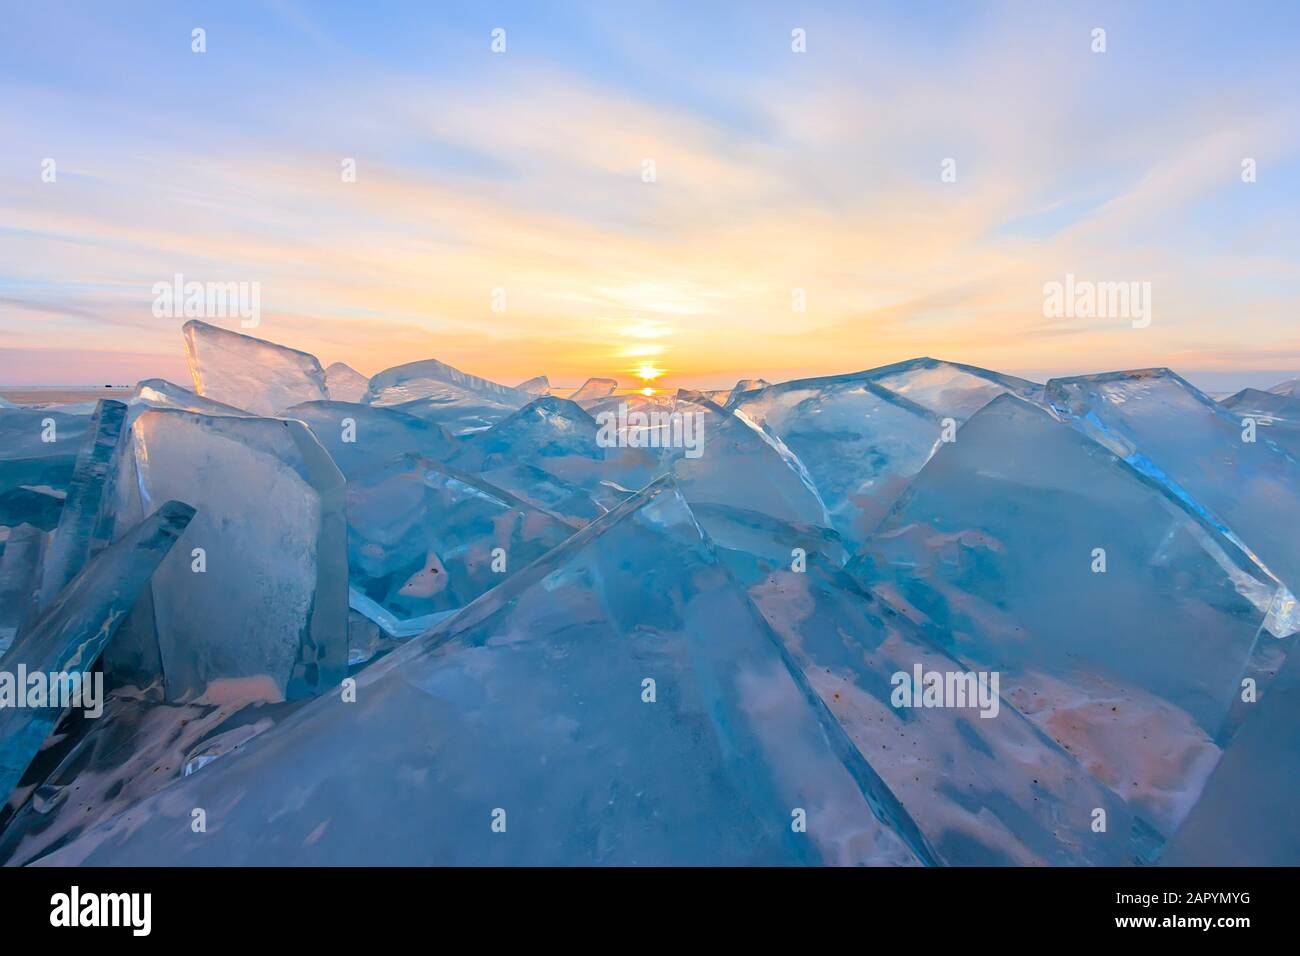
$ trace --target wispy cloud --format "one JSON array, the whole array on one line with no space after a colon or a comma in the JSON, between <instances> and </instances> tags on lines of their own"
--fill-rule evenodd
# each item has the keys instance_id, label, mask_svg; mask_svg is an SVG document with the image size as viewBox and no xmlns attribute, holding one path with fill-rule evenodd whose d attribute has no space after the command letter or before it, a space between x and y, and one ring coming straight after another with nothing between
<instances>
[{"instance_id":1,"label":"wispy cloud","mask_svg":"<svg viewBox=\"0 0 1300 956\"><path fill-rule=\"evenodd\" d=\"M621 375L650 355L682 385L846 371L926 353L1010 369L1089 369L1187 363L1267 368L1299 349L1295 219L1300 192L1296 104L1277 92L1298 77L1279 47L1224 41L1212 22L1192 23L1174 7L1046 15L1031 6L973 8L934 34L896 14L809 12L809 53L789 53L789 18L764 9L741 31L717 36L711 57L674 45L690 7L625 24L571 10L591 50L576 49L558 13L543 26L524 9L500 14L514 41L507 55L490 54L485 21L393 16L389 27L287 3L269 4L253 39L242 8L212 20L210 53L191 55L181 19L135 36L115 30L83 49L89 66L61 75L8 69L0 120L14 145L0 163L0 382L28 377L21 350L58 348L51 322L82 351L102 350L106 381L122 349L161 356L179 351L178 321L152 317L150 286L171 277L261 282L264 335L371 372L425 354L507 382L541 373L576 384L589 374ZM1070 272L1102 281L1152 281L1156 311L1152 326L1044 318L1042 285ZM95 21L89 14L25 24L36 48ZM449 59L439 68L406 48L417 25ZM1091 54L1087 33L1098 15L1111 29L1111 51ZM177 90L140 90L161 60ZM1240 182L1242 157L1258 158L1259 182ZM57 159L58 183L41 183L39 162ZM343 159L356 159L357 182L341 181ZM94 82L113 57L117 86ZM956 182L940 181L944 159L955 159ZM1241 29L1277 32L1269 19ZM264 54L281 44L284 63Z\"/></svg>"}]
</instances>

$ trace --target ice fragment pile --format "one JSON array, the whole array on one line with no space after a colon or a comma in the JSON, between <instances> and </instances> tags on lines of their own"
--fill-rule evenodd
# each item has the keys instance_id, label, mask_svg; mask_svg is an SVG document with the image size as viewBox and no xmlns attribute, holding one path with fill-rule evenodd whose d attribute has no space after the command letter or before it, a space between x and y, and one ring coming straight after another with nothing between
<instances>
[{"instance_id":1,"label":"ice fragment pile","mask_svg":"<svg viewBox=\"0 0 1300 956\"><path fill-rule=\"evenodd\" d=\"M1299 662L1291 652L1300 628L1300 402L1293 382L1213 401L1169 370L1125 371L1039 383L928 357L859 372L775 384L754 376L717 391L623 391L608 377L563 389L541 374L511 388L429 357L375 374L195 320L182 328L193 384L142 380L130 400L54 409L0 403L0 858L8 864L969 865L1300 864ZM103 700L16 699L18 670L104 690ZM205 808L205 831L190 828L194 806Z\"/></svg>"}]
</instances>

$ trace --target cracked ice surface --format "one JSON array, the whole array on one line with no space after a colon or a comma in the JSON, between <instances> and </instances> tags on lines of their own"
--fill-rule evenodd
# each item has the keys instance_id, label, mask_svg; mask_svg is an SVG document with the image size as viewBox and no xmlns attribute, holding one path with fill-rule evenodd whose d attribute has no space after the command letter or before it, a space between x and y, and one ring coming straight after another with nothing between
<instances>
[{"instance_id":1,"label":"cracked ice surface","mask_svg":"<svg viewBox=\"0 0 1300 956\"><path fill-rule=\"evenodd\" d=\"M200 804L221 822L219 839L183 834L167 838L173 860L188 863L547 863L913 863L917 852L864 801L862 756L837 744L833 726L786 667L763 620L713 556L672 484L661 482L581 533L441 627L375 665L361 680L356 705L324 696L251 743L56 851L42 862L140 862L153 856L161 833L177 831L175 815ZM788 808L807 804L828 822L808 840L795 837ZM512 840L502 841L480 822L491 807L506 807ZM668 691L657 707L642 703L640 687L649 667ZM651 600L658 588L670 588L678 600L667 604ZM386 773L389 786L370 785Z\"/></svg>"},{"instance_id":2,"label":"cracked ice surface","mask_svg":"<svg viewBox=\"0 0 1300 956\"><path fill-rule=\"evenodd\" d=\"M1160 833L1172 833L1190 802L1145 797L1158 791L1199 790L1207 770L1207 749L1227 742L1249 713L1239 694L1243 673L1266 686L1291 638L1264 630L1276 588L1262 569L1243 558L1238 566L1171 496L1117 456L1034 406L1005 395L975 414L955 441L938 452L852 564L854 573L911 614L938 645L974 669L1000 669L1005 695L1050 735L1119 791L1132 793L1148 822ZM1140 723L1168 759L1133 766L1135 742L1119 723ZM1111 706L1079 705L1101 699Z\"/></svg>"},{"instance_id":3,"label":"cracked ice surface","mask_svg":"<svg viewBox=\"0 0 1300 956\"><path fill-rule=\"evenodd\" d=\"M157 378L139 382L129 403L0 410L0 649L30 665L67 656L103 671L109 696L102 717L1 711L8 797L0 819L0 862L25 863L249 863L1111 865L1162 863L1300 863L1295 632L1297 407L1287 384L1211 401L1166 370L1034 382L929 357L844 375L771 383L753 376L715 391L621 390L616 380L593 378L566 400L540 375L511 388L429 357L365 378L348 366L202 323L186 324L196 391ZM894 695L915 674L998 677L988 698L907 706ZM195 508L171 552L121 557L150 511L169 498ZM191 833L190 809L207 808L208 833ZM107 567L126 575L127 587L105 586ZM50 641L53 613L69 624Z\"/></svg>"}]
</instances>

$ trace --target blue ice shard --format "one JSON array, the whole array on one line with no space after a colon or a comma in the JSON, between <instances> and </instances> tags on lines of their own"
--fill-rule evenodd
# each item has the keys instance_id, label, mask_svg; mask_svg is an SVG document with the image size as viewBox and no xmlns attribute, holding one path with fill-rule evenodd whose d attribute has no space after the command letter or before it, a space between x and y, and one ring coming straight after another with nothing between
<instances>
[{"instance_id":1,"label":"blue ice shard","mask_svg":"<svg viewBox=\"0 0 1300 956\"><path fill-rule=\"evenodd\" d=\"M5 548L0 557L0 655L5 652L34 611L40 582L40 572L47 536L40 528L24 523L14 527L5 544Z\"/></svg>"},{"instance_id":2,"label":"blue ice shard","mask_svg":"<svg viewBox=\"0 0 1300 956\"><path fill-rule=\"evenodd\" d=\"M197 395L259 415L272 416L291 405L306 401L323 400L329 398L324 372L316 358L308 353L228 330L197 320L190 320L182 327L190 370Z\"/></svg>"},{"instance_id":3,"label":"blue ice shard","mask_svg":"<svg viewBox=\"0 0 1300 956\"><path fill-rule=\"evenodd\" d=\"M725 410L699 393L680 392L673 412L683 423L677 430L670 418L663 452L680 491L715 542L731 547L736 530L747 526L751 516L758 515L796 526L830 529L832 521L804 464L779 440L733 411ZM680 434L681 442L670 440Z\"/></svg>"},{"instance_id":4,"label":"blue ice shard","mask_svg":"<svg viewBox=\"0 0 1300 956\"><path fill-rule=\"evenodd\" d=\"M529 379L515 386L516 390L524 392L537 397L545 396L550 394L551 389L548 377L545 375L541 375Z\"/></svg>"},{"instance_id":5,"label":"blue ice shard","mask_svg":"<svg viewBox=\"0 0 1300 956\"><path fill-rule=\"evenodd\" d=\"M43 561L41 583L37 598L37 610L44 610L93 554L108 544L113 532L110 510L107 506L111 503L111 481L115 471L113 458L117 449L127 411L125 403L101 399L93 416L77 457L72 478L58 525Z\"/></svg>"},{"instance_id":6,"label":"blue ice shard","mask_svg":"<svg viewBox=\"0 0 1300 956\"><path fill-rule=\"evenodd\" d=\"M1300 858L1300 807L1295 798L1295 784L1300 772L1300 655L1291 654L1270 688L1252 706L1253 712L1233 739L1205 785L1201 798L1165 848L1159 863L1172 866L1294 866Z\"/></svg>"},{"instance_id":7,"label":"blue ice shard","mask_svg":"<svg viewBox=\"0 0 1300 956\"><path fill-rule=\"evenodd\" d=\"M982 409L934 456L850 567L873 590L921 625L927 637L972 670L1000 672L1002 696L1131 805L1154 835L1170 835L1190 808L1224 746L1248 713L1240 692L1246 676L1265 688L1294 639L1298 619L1290 595L1244 552L1230 549L1167 489L1039 407L1005 394Z\"/></svg>"},{"instance_id":8,"label":"blue ice shard","mask_svg":"<svg viewBox=\"0 0 1300 956\"><path fill-rule=\"evenodd\" d=\"M1219 530L1230 544L1247 550L1294 593L1300 592L1300 554L1295 531L1300 525L1300 462L1268 438L1268 429L1244 426L1240 415L1229 412L1168 369L1151 369L1049 381L1047 399L1079 428L1153 480L1160 483Z\"/></svg>"},{"instance_id":9,"label":"blue ice shard","mask_svg":"<svg viewBox=\"0 0 1300 956\"><path fill-rule=\"evenodd\" d=\"M347 489L348 545L351 605L393 637L408 637L419 633L507 579L510 574L538 558L571 534L573 527L476 478L414 454L397 457L350 480Z\"/></svg>"},{"instance_id":10,"label":"blue ice shard","mask_svg":"<svg viewBox=\"0 0 1300 956\"><path fill-rule=\"evenodd\" d=\"M1222 400L1219 404L1239 416L1246 415L1292 422L1300 422L1300 397L1292 397L1252 388L1246 388Z\"/></svg>"},{"instance_id":11,"label":"blue ice shard","mask_svg":"<svg viewBox=\"0 0 1300 956\"><path fill-rule=\"evenodd\" d=\"M531 401L534 397L527 392L501 385L461 371L436 360L431 359L406 364L380 372L371 378L363 403L381 406L399 406L401 410L443 425L454 435L470 433L487 427Z\"/></svg>"},{"instance_id":12,"label":"blue ice shard","mask_svg":"<svg viewBox=\"0 0 1300 956\"><path fill-rule=\"evenodd\" d=\"M704 392L705 396L710 400L724 407L730 402L731 398L747 391L754 391L769 386L773 384L761 378L746 378L739 380L733 388Z\"/></svg>"},{"instance_id":13,"label":"blue ice shard","mask_svg":"<svg viewBox=\"0 0 1300 956\"><path fill-rule=\"evenodd\" d=\"M83 695L85 677L138 595L195 514L193 508L180 502L168 501L89 562L36 621L18 637L0 660L0 699L9 698L0 709L0 794L8 796L68 704L63 698L75 693L78 700L93 706ZM44 686L39 704L29 695L38 686ZM26 706L16 706L15 694L24 694ZM23 680L21 674L38 680Z\"/></svg>"},{"instance_id":14,"label":"blue ice shard","mask_svg":"<svg viewBox=\"0 0 1300 956\"><path fill-rule=\"evenodd\" d=\"M20 407L11 409L0 409L0 492L22 487L43 488L65 491L71 481L77 453L89 424L89 418L49 409Z\"/></svg>"},{"instance_id":15,"label":"blue ice shard","mask_svg":"<svg viewBox=\"0 0 1300 956\"><path fill-rule=\"evenodd\" d=\"M488 471L508 463L520 462L534 464L564 477L585 477L599 469L593 462L604 462L606 451L598 442L599 427L591 415L574 401L548 396L535 400L489 428L466 439L451 463L459 468L476 472Z\"/></svg>"},{"instance_id":16,"label":"blue ice shard","mask_svg":"<svg viewBox=\"0 0 1300 956\"><path fill-rule=\"evenodd\" d=\"M439 425L394 409L336 401L303 403L284 410L283 416L305 422L348 480L399 455L411 453L443 461L459 449L458 443Z\"/></svg>"},{"instance_id":17,"label":"blue ice shard","mask_svg":"<svg viewBox=\"0 0 1300 956\"><path fill-rule=\"evenodd\" d=\"M164 379L148 379L137 382L131 402L134 407L180 408L188 411L219 415L248 416L252 414L240 408L204 397Z\"/></svg>"},{"instance_id":18,"label":"blue ice shard","mask_svg":"<svg viewBox=\"0 0 1300 956\"><path fill-rule=\"evenodd\" d=\"M874 382L869 372L794 381L732 396L730 408L762 428L789 449L807 469L836 528L846 543L859 544L878 522L939 445L946 426L940 416Z\"/></svg>"},{"instance_id":19,"label":"blue ice shard","mask_svg":"<svg viewBox=\"0 0 1300 956\"><path fill-rule=\"evenodd\" d=\"M116 482L115 514L120 526L151 509L156 502L182 495L200 511L186 534L185 547L163 561L109 659L122 677L143 683L162 677L168 700L194 699L234 682L259 684L268 699L308 696L336 685L347 669L347 570L344 477L307 427L297 420L203 415L175 409L147 409L132 422Z\"/></svg>"},{"instance_id":20,"label":"blue ice shard","mask_svg":"<svg viewBox=\"0 0 1300 956\"><path fill-rule=\"evenodd\" d=\"M591 401L606 398L614 395L619 385L615 379L593 377L589 379L570 396L570 400L577 402Z\"/></svg>"},{"instance_id":21,"label":"blue ice shard","mask_svg":"<svg viewBox=\"0 0 1300 956\"><path fill-rule=\"evenodd\" d=\"M602 485L617 473L619 477L627 477L623 469L612 469L605 464L609 451L599 443L599 425L583 408L573 401L548 396L537 399L483 431L466 437L448 461L459 470L470 472L577 527L588 522L622 499ZM638 487L653 476L653 462L646 460Z\"/></svg>"},{"instance_id":22,"label":"blue ice shard","mask_svg":"<svg viewBox=\"0 0 1300 956\"><path fill-rule=\"evenodd\" d=\"M4 550L5 536L19 525L29 524L44 531L49 531L56 527L66 498L66 492L48 487L34 487L20 486L0 492L0 553Z\"/></svg>"},{"instance_id":23,"label":"blue ice shard","mask_svg":"<svg viewBox=\"0 0 1300 956\"><path fill-rule=\"evenodd\" d=\"M319 698L243 747L45 857L40 863L133 864L167 859L180 864L654 864L913 863L931 858L926 844L788 661L767 625L715 557L671 482L658 482L436 628L360 673L354 695L334 694ZM206 809L207 833L193 833L187 821L196 805Z\"/></svg>"},{"instance_id":24,"label":"blue ice shard","mask_svg":"<svg viewBox=\"0 0 1300 956\"><path fill-rule=\"evenodd\" d=\"M1244 432L1249 425L1256 429L1256 440L1271 442L1300 462L1300 397L1292 397L1251 388L1247 388L1223 400L1219 403L1236 417Z\"/></svg>"}]
</instances>

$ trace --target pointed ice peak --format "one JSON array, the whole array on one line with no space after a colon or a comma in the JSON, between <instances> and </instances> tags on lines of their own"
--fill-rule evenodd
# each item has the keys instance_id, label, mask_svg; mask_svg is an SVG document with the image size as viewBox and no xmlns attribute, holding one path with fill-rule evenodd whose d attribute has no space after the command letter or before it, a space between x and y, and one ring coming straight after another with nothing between
<instances>
[{"instance_id":1,"label":"pointed ice peak","mask_svg":"<svg viewBox=\"0 0 1300 956\"><path fill-rule=\"evenodd\" d=\"M1300 398L1300 378L1295 378L1277 384L1268 389L1269 392L1280 395L1293 398Z\"/></svg>"},{"instance_id":2,"label":"pointed ice peak","mask_svg":"<svg viewBox=\"0 0 1300 956\"><path fill-rule=\"evenodd\" d=\"M1292 397L1277 392L1246 388L1221 401L1221 405L1239 415L1251 415L1281 420L1300 424L1300 395Z\"/></svg>"},{"instance_id":3,"label":"pointed ice peak","mask_svg":"<svg viewBox=\"0 0 1300 956\"><path fill-rule=\"evenodd\" d=\"M198 395L261 415L273 416L283 409L299 402L328 398L323 370L315 357L307 353L212 325L198 320L190 320L182 327L190 370Z\"/></svg>"},{"instance_id":4,"label":"pointed ice peak","mask_svg":"<svg viewBox=\"0 0 1300 956\"><path fill-rule=\"evenodd\" d=\"M942 440L955 437L958 415L941 416L877 382L867 373L786 382L734 396L728 407L781 442L805 468L828 511L835 529L849 546L856 546L872 530Z\"/></svg>"},{"instance_id":5,"label":"pointed ice peak","mask_svg":"<svg viewBox=\"0 0 1300 956\"><path fill-rule=\"evenodd\" d=\"M549 395L551 390L549 380L546 375L541 375L527 380L514 387L518 390L526 392L532 395L541 396Z\"/></svg>"},{"instance_id":6,"label":"pointed ice peak","mask_svg":"<svg viewBox=\"0 0 1300 956\"><path fill-rule=\"evenodd\" d=\"M334 401L361 402L368 388L369 379L343 362L336 362L325 369L324 375L329 399Z\"/></svg>"},{"instance_id":7,"label":"pointed ice peak","mask_svg":"<svg viewBox=\"0 0 1300 956\"><path fill-rule=\"evenodd\" d=\"M1042 401L1043 385L974 366L923 357L875 369L866 374L879 384L915 402L936 414L965 420L998 395L1009 393L1025 400Z\"/></svg>"},{"instance_id":8,"label":"pointed ice peak","mask_svg":"<svg viewBox=\"0 0 1300 956\"><path fill-rule=\"evenodd\" d=\"M605 398L613 395L619 386L616 380L608 378L591 377L581 387L570 396L571 401L586 401Z\"/></svg>"},{"instance_id":9,"label":"pointed ice peak","mask_svg":"<svg viewBox=\"0 0 1300 956\"><path fill-rule=\"evenodd\" d=\"M535 400L487 429L463 440L460 451L452 460L459 467L479 471L514 462L542 464L539 460L575 456L601 462L606 458L605 449L598 444L598 425L595 419L576 402L547 395Z\"/></svg>"}]
</instances>

